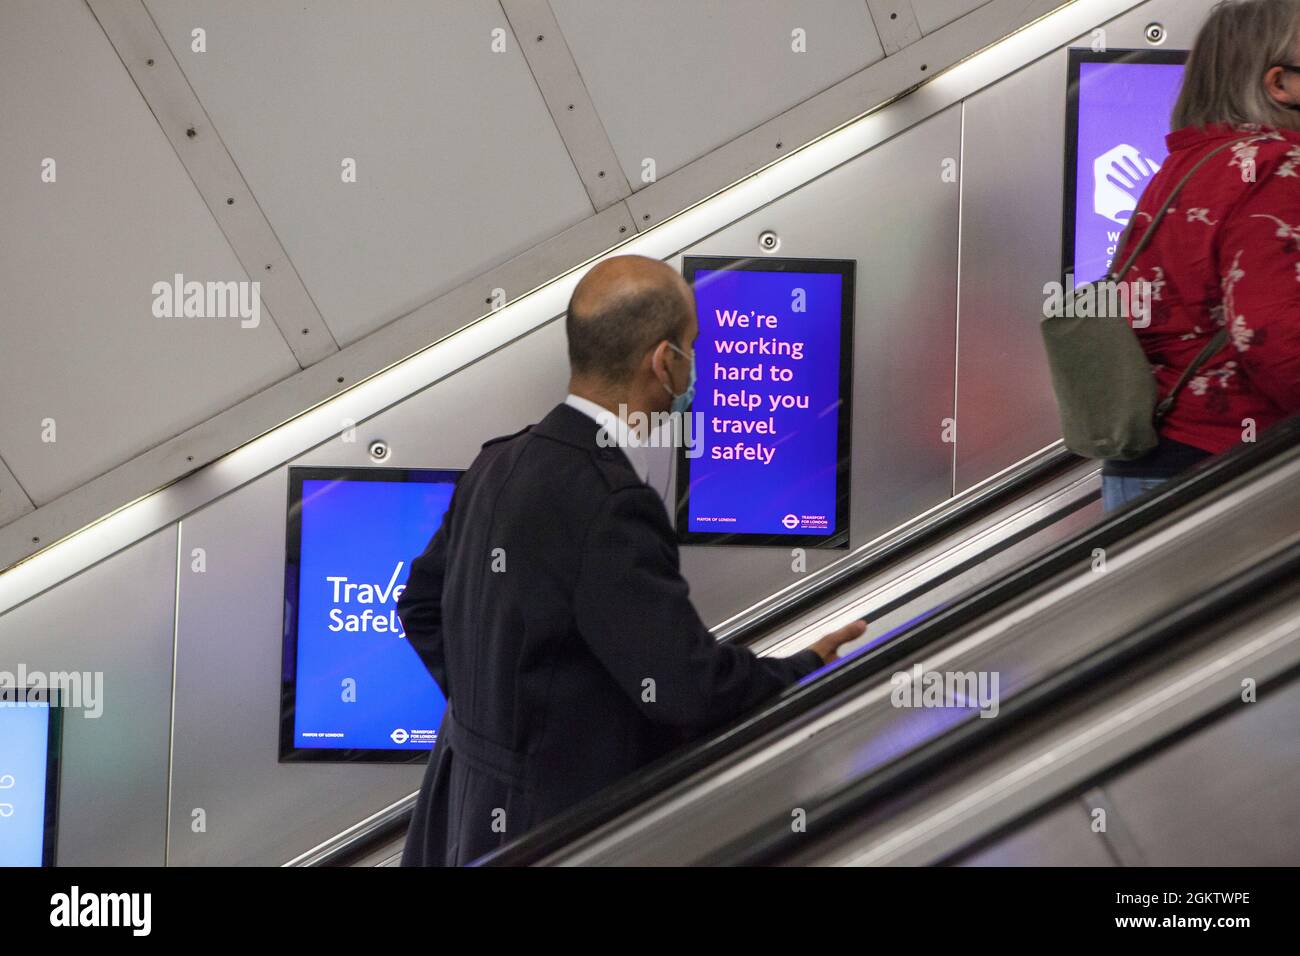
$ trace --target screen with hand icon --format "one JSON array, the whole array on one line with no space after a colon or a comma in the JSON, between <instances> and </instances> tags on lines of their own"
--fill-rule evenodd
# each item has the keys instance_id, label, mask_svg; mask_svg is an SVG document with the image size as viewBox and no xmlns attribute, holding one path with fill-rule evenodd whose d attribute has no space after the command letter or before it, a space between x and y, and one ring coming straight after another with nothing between
<instances>
[{"instance_id":1,"label":"screen with hand icon","mask_svg":"<svg viewBox=\"0 0 1300 956\"><path fill-rule=\"evenodd\" d=\"M1067 157L1065 191L1064 272L1080 284L1104 278L1111 268L1117 245L1141 195L1167 157L1165 138L1170 131L1170 118L1181 84L1187 51L1118 50L1101 53L1088 50L1070 50L1067 110Z\"/></svg>"},{"instance_id":2,"label":"screen with hand icon","mask_svg":"<svg viewBox=\"0 0 1300 956\"><path fill-rule=\"evenodd\" d=\"M0 694L0 867L53 866L55 857L61 724L59 708L51 706L48 692L7 687Z\"/></svg>"}]
</instances>

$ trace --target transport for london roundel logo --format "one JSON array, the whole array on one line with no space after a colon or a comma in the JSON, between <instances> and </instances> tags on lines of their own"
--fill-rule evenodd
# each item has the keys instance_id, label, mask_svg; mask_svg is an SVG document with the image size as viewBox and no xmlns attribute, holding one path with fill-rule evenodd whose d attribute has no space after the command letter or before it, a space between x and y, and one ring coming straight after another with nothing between
<instances>
[{"instance_id":1,"label":"transport for london roundel logo","mask_svg":"<svg viewBox=\"0 0 1300 956\"><path fill-rule=\"evenodd\" d=\"M799 523L799 519L795 514L791 513L783 517L782 522L783 526L788 529L795 529Z\"/></svg>"},{"instance_id":2,"label":"transport for london roundel logo","mask_svg":"<svg viewBox=\"0 0 1300 956\"><path fill-rule=\"evenodd\" d=\"M395 743L400 745L406 743L409 739L409 734L405 729L397 728L390 733L390 737Z\"/></svg>"}]
</instances>

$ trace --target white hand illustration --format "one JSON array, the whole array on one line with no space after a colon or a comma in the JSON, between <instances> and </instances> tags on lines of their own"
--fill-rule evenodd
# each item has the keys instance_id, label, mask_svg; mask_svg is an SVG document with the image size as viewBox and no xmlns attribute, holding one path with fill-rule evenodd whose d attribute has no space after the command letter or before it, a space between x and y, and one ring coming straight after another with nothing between
<instances>
[{"instance_id":1,"label":"white hand illustration","mask_svg":"<svg viewBox=\"0 0 1300 956\"><path fill-rule=\"evenodd\" d=\"M1120 224L1127 224L1149 179L1161 168L1154 160L1143 157L1139 150L1129 144L1119 144L1099 157L1094 163L1094 209L1096 213Z\"/></svg>"},{"instance_id":2,"label":"white hand illustration","mask_svg":"<svg viewBox=\"0 0 1300 956\"><path fill-rule=\"evenodd\" d=\"M0 790L11 789L16 786L16 778L11 774L0 775Z\"/></svg>"}]
</instances>

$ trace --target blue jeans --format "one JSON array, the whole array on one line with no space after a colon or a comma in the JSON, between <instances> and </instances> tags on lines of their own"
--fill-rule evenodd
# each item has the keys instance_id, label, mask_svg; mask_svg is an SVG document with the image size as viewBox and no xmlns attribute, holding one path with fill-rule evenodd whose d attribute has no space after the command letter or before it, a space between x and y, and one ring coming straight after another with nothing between
<instances>
[{"instance_id":1,"label":"blue jeans","mask_svg":"<svg viewBox=\"0 0 1300 956\"><path fill-rule=\"evenodd\" d=\"M1103 505L1106 512L1115 510L1166 482L1167 478L1154 478L1108 475L1103 475Z\"/></svg>"}]
</instances>

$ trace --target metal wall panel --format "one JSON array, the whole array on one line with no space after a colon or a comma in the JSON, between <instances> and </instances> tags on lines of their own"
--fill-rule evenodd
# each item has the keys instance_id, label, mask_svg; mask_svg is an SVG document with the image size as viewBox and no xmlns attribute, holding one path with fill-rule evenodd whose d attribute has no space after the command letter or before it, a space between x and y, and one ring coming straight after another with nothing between
<instances>
[{"instance_id":1,"label":"metal wall panel","mask_svg":"<svg viewBox=\"0 0 1300 956\"><path fill-rule=\"evenodd\" d=\"M499 4L389 0L379 9L345 0L269 4L255 0L149 0L148 8L341 346L590 216L594 211ZM342 183L341 164L345 157L357 160L357 183ZM191 30L207 30L207 53L191 52ZM493 52L493 30L501 30L506 52Z\"/></svg>"},{"instance_id":2,"label":"metal wall panel","mask_svg":"<svg viewBox=\"0 0 1300 956\"><path fill-rule=\"evenodd\" d=\"M170 865L279 865L417 788L422 770L416 765L278 764L278 755L287 471L281 469L244 487L184 521L181 525L171 809L168 831ZM192 571L195 548L202 548L206 571ZM195 832L195 810L202 810L205 829Z\"/></svg>"},{"instance_id":3,"label":"metal wall panel","mask_svg":"<svg viewBox=\"0 0 1300 956\"><path fill-rule=\"evenodd\" d=\"M298 369L275 325L265 317L257 328L241 328L239 318L155 318L152 285L181 273L189 280L244 281L248 278L84 0L15 0L0 4L0 58L6 81L0 84L0 167L12 172L0 178L0 288L5 289L0 324L0 455L38 507ZM42 163L54 159L55 182L42 182ZM56 442L42 441L45 420L54 420Z\"/></svg>"},{"instance_id":4,"label":"metal wall panel","mask_svg":"<svg viewBox=\"0 0 1300 956\"><path fill-rule=\"evenodd\" d=\"M815 4L791 4L785 0L664 0L651 4L633 0L552 0L552 7L633 191L644 186L643 159L653 159L659 179L883 57L883 49L863 0L823 0ZM792 30L805 30L806 53L792 51Z\"/></svg>"},{"instance_id":5,"label":"metal wall panel","mask_svg":"<svg viewBox=\"0 0 1300 956\"><path fill-rule=\"evenodd\" d=\"M94 718L72 710L65 717L57 864L64 866L160 866L165 860L176 553L175 526L158 532L130 548L0 616L0 669L14 673L20 663L29 671L102 672L102 715Z\"/></svg>"},{"instance_id":6,"label":"metal wall panel","mask_svg":"<svg viewBox=\"0 0 1300 956\"><path fill-rule=\"evenodd\" d=\"M1218 0L1149 0L1130 12L1103 24L1106 44L1111 48L1123 48L1142 49L1151 47L1144 37L1144 29L1149 23L1158 22L1166 28L1168 38L1160 45L1172 49L1190 49L1202 24ZM1080 37L1076 45L1083 46L1092 43L1093 36Z\"/></svg>"},{"instance_id":7,"label":"metal wall panel","mask_svg":"<svg viewBox=\"0 0 1300 956\"><path fill-rule=\"evenodd\" d=\"M962 490L1059 438L1059 425L1038 327L1042 314L1042 285L1059 274L1063 154L1065 54L1058 51L966 101L963 172L959 335L958 348L956 489Z\"/></svg>"}]
</instances>

